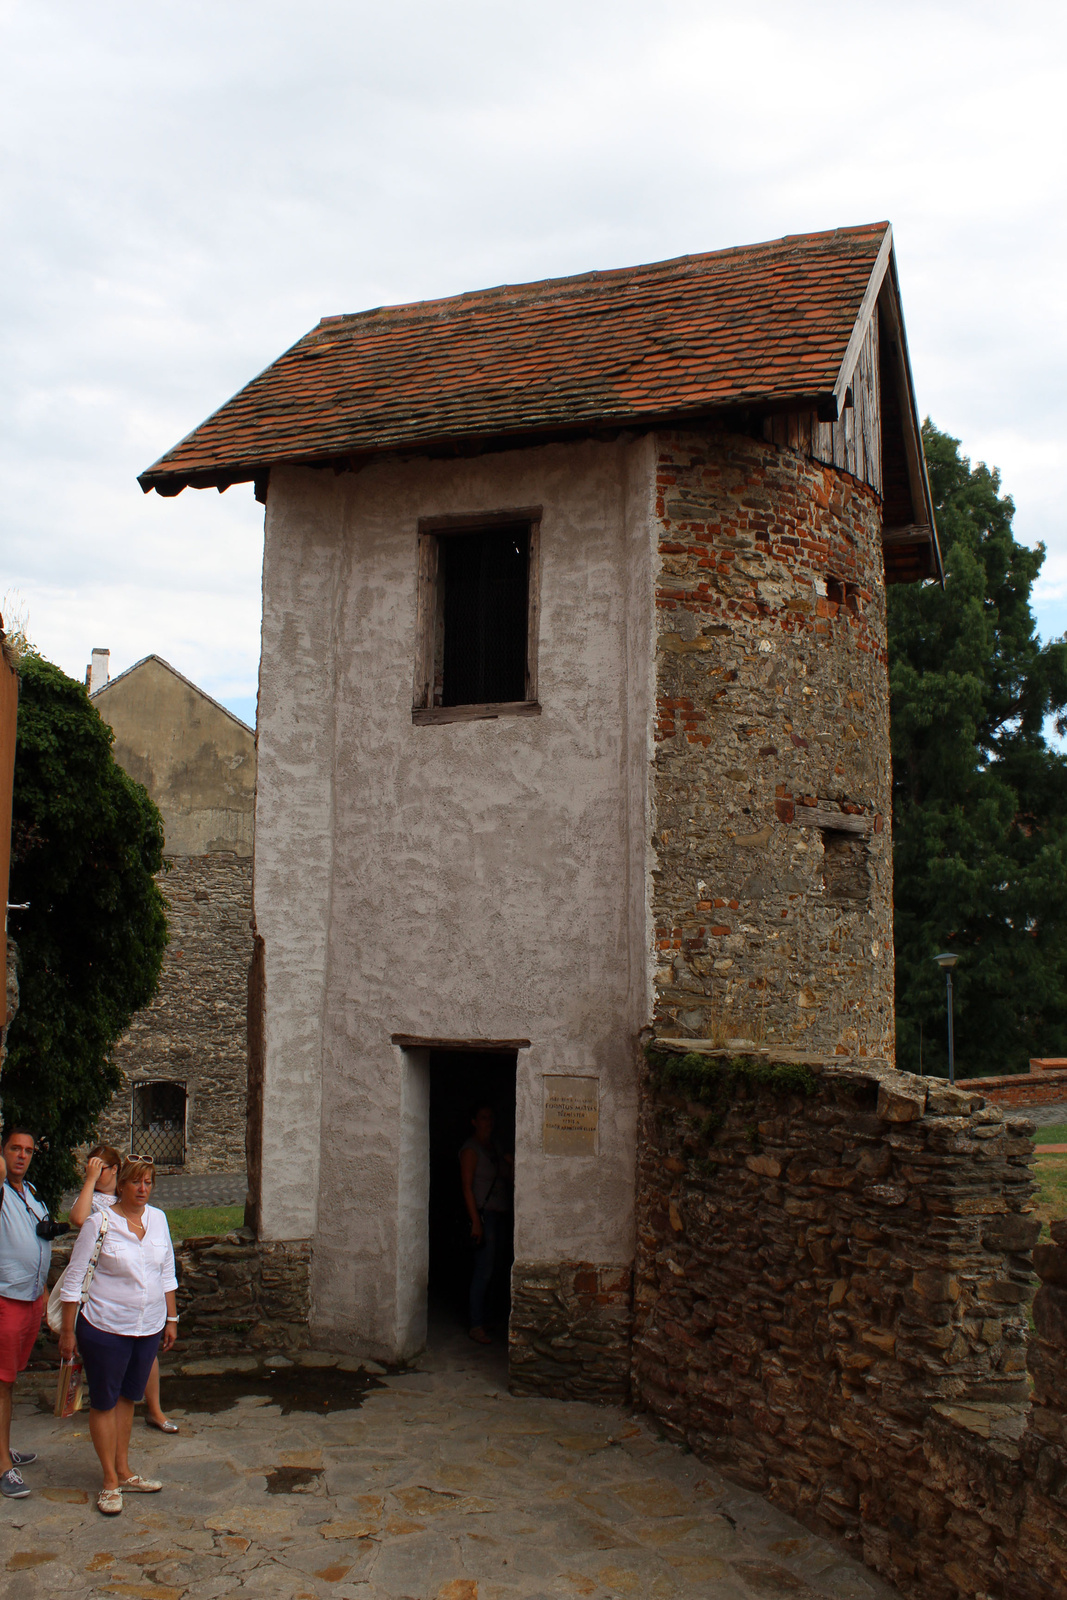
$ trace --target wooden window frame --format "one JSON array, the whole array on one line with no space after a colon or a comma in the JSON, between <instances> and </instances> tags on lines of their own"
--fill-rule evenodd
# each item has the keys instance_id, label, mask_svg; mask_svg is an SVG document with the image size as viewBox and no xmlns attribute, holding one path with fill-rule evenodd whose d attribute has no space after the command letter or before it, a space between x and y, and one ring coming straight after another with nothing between
<instances>
[{"instance_id":1,"label":"wooden window frame","mask_svg":"<svg viewBox=\"0 0 1067 1600\"><path fill-rule=\"evenodd\" d=\"M412 723L422 725L497 719L503 716L537 716L542 712L538 697L538 658L540 603L540 537L541 507L522 507L489 513L421 518L418 525L417 643L413 690ZM441 538L454 534L470 533L517 523L527 523L529 532L526 670L526 697L520 701L448 706L433 704L439 607L439 551Z\"/></svg>"}]
</instances>

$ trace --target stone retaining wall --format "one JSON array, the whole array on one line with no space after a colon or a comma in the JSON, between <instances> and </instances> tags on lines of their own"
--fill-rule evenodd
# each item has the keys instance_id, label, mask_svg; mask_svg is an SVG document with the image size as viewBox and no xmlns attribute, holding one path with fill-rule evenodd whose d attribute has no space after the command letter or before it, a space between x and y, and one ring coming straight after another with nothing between
<instances>
[{"instance_id":1,"label":"stone retaining wall","mask_svg":"<svg viewBox=\"0 0 1067 1600\"><path fill-rule=\"evenodd\" d=\"M778 1083L758 1084L758 1072L738 1069L732 1086L720 1076L726 1053L682 1056L676 1048L672 1075L664 1053L646 1080L642 1115L633 1366L634 1394L672 1434L731 1478L765 1494L819 1532L835 1534L906 1594L937 1600L983 1595L995 1600L1048 1600L1067 1591L1067 1244L1037 1254L1047 1281L1035 1306L1039 1336L1029 1351L1038 1404L1028 1409L1026 1305L1033 1291L1030 1253L1041 1224L1029 1214L1033 1124L1009 1119L975 1092L892 1072L883 1062L778 1062ZM776 1063L764 1057L759 1068L765 1078Z\"/></svg>"},{"instance_id":2,"label":"stone retaining wall","mask_svg":"<svg viewBox=\"0 0 1067 1600\"><path fill-rule=\"evenodd\" d=\"M509 1367L511 1392L518 1394L540 1394L558 1398L626 1403L629 1393L630 1340L632 1313L632 1273L630 1265L605 1267L583 1262L515 1263L512 1272L512 1306L509 1327Z\"/></svg>"},{"instance_id":3,"label":"stone retaining wall","mask_svg":"<svg viewBox=\"0 0 1067 1600\"><path fill-rule=\"evenodd\" d=\"M284 1350L310 1347L308 1320L310 1308L309 1275L311 1242L258 1243L248 1229L242 1229L223 1237L207 1236L185 1239L176 1249L182 1354L228 1354L266 1348Z\"/></svg>"},{"instance_id":4,"label":"stone retaining wall","mask_svg":"<svg viewBox=\"0 0 1067 1600\"><path fill-rule=\"evenodd\" d=\"M284 1351L309 1348L309 1290L310 1242L258 1243L249 1229L243 1228L223 1236L211 1235L188 1238L175 1245L180 1339L177 1354L183 1358L233 1355L259 1349ZM76 1233L54 1244L50 1284L54 1283L67 1263ZM41 1346L42 1355L55 1354L54 1341Z\"/></svg>"}]
</instances>

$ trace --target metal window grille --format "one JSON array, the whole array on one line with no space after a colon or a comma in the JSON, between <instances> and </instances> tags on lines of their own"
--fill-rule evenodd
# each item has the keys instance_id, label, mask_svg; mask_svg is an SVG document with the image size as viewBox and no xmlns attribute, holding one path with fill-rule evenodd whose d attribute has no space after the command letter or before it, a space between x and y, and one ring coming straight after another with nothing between
<instances>
[{"instance_id":1,"label":"metal window grille","mask_svg":"<svg viewBox=\"0 0 1067 1600\"><path fill-rule=\"evenodd\" d=\"M441 566L444 588L444 620L442 705L451 706L523 701L526 697L529 561L529 527L525 523L450 535L441 539Z\"/></svg>"},{"instance_id":2,"label":"metal window grille","mask_svg":"<svg viewBox=\"0 0 1067 1600\"><path fill-rule=\"evenodd\" d=\"M171 1081L158 1081L133 1085L130 1152L134 1157L149 1158L162 1165L173 1166L183 1165L185 1161L187 1096L184 1083Z\"/></svg>"}]
</instances>

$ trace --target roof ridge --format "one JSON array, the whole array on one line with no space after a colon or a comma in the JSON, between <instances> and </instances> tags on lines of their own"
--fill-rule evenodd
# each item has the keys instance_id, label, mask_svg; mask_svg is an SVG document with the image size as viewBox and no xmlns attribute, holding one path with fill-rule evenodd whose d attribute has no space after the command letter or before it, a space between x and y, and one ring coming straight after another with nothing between
<instances>
[{"instance_id":1,"label":"roof ridge","mask_svg":"<svg viewBox=\"0 0 1067 1600\"><path fill-rule=\"evenodd\" d=\"M890 225L888 220L805 234L793 234L740 246L732 246L704 252L690 252L679 256L617 268L596 268L564 276L492 285L451 295L385 303L357 311L323 316L305 339L323 330L395 313L430 312L431 308L477 302L486 298L502 299L509 295L534 299L534 290L555 294L586 283L610 285L646 275L678 275L683 268L701 269L714 262L753 257L764 251L782 251L787 247L830 245L833 241L882 234Z\"/></svg>"},{"instance_id":2,"label":"roof ridge","mask_svg":"<svg viewBox=\"0 0 1067 1600\"><path fill-rule=\"evenodd\" d=\"M255 729L248 724L155 651L135 662L102 685L89 696L90 700L94 700L139 668L151 661L156 661L240 727L255 738Z\"/></svg>"}]
</instances>

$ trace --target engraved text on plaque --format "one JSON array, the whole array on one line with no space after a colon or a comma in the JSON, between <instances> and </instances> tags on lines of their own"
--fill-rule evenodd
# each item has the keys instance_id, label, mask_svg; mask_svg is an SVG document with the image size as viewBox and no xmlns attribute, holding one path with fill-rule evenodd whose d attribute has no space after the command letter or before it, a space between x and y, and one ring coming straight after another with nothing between
<instances>
[{"instance_id":1,"label":"engraved text on plaque","mask_svg":"<svg viewBox=\"0 0 1067 1600\"><path fill-rule=\"evenodd\" d=\"M599 1078L546 1074L544 1081L543 1150L546 1155L596 1155L599 1100Z\"/></svg>"}]
</instances>

